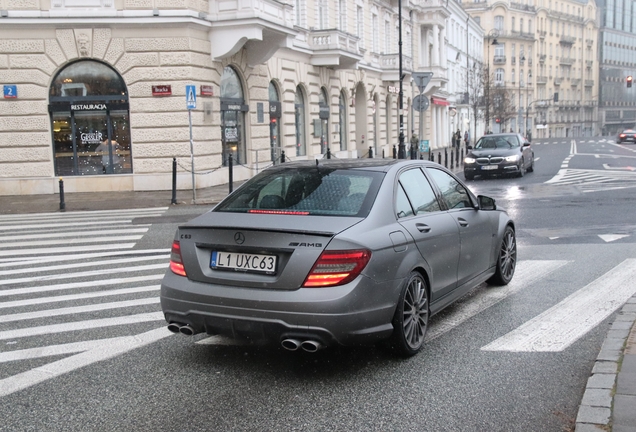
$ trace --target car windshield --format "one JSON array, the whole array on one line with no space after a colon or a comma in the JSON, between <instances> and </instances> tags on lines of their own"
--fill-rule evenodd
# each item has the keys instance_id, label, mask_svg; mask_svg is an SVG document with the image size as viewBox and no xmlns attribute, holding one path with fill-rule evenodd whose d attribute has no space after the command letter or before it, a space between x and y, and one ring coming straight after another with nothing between
<instances>
[{"instance_id":1,"label":"car windshield","mask_svg":"<svg viewBox=\"0 0 636 432\"><path fill-rule=\"evenodd\" d=\"M480 138L476 144L474 149L495 149L504 148L504 149L517 147L521 146L518 137L515 135L507 135L505 136L489 136Z\"/></svg>"},{"instance_id":2,"label":"car windshield","mask_svg":"<svg viewBox=\"0 0 636 432\"><path fill-rule=\"evenodd\" d=\"M214 211L226 212L313 215L348 216L365 217L368 213L384 174L373 171L315 167L311 168L276 169L264 171L250 180L242 187L215 208Z\"/></svg>"}]
</instances>

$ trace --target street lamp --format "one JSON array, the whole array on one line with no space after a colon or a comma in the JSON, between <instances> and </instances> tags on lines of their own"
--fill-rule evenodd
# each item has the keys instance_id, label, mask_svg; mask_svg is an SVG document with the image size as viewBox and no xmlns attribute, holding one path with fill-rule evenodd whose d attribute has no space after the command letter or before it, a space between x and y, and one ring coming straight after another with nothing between
<instances>
[{"instance_id":1,"label":"street lamp","mask_svg":"<svg viewBox=\"0 0 636 432\"><path fill-rule=\"evenodd\" d=\"M521 124L523 120L523 110L521 96L521 92L522 82L524 77L523 74L520 68L519 83L519 93L518 116L518 124L519 122L518 129L519 133L523 132L522 131ZM525 61L525 57L523 53L524 52L521 52L520 59L520 67ZM525 132L525 125L523 131Z\"/></svg>"},{"instance_id":2,"label":"street lamp","mask_svg":"<svg viewBox=\"0 0 636 432\"><path fill-rule=\"evenodd\" d=\"M398 159L406 159L403 114L403 73L402 40L402 0L398 0L398 20L399 22L398 27L399 39L398 43L399 51L399 134L398 155Z\"/></svg>"},{"instance_id":3,"label":"street lamp","mask_svg":"<svg viewBox=\"0 0 636 432\"><path fill-rule=\"evenodd\" d=\"M529 140L531 140L531 134L529 135L527 129L528 127L528 117L530 106L531 105L529 99L529 85L531 85L532 71L531 73L531 69L528 73L528 81L526 87L526 108L524 125L525 133L526 138L528 139L528 136L530 136Z\"/></svg>"},{"instance_id":4,"label":"street lamp","mask_svg":"<svg viewBox=\"0 0 636 432\"><path fill-rule=\"evenodd\" d=\"M486 36L488 42L487 47L488 52L487 57L486 82L486 93L485 97L486 113L486 134L489 130L490 110L490 48L491 42L489 41L493 38L492 45L498 45L497 39L496 39L499 35L499 31L496 29L492 29Z\"/></svg>"}]
</instances>

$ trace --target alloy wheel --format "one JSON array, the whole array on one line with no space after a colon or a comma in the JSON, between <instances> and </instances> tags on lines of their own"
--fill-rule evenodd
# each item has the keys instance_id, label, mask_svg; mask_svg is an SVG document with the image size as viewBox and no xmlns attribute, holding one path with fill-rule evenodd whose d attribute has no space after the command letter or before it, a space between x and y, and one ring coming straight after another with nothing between
<instances>
[{"instance_id":1,"label":"alloy wheel","mask_svg":"<svg viewBox=\"0 0 636 432\"><path fill-rule=\"evenodd\" d=\"M420 275L411 279L405 293L403 309L403 331L405 340L412 349L418 349L423 344L428 322L428 296L425 284Z\"/></svg>"},{"instance_id":2,"label":"alloy wheel","mask_svg":"<svg viewBox=\"0 0 636 432\"><path fill-rule=\"evenodd\" d=\"M500 254L500 266L502 275L504 279L509 280L511 279L514 273L516 264L516 241L514 233L511 229L508 229L505 234L502 243Z\"/></svg>"}]
</instances>

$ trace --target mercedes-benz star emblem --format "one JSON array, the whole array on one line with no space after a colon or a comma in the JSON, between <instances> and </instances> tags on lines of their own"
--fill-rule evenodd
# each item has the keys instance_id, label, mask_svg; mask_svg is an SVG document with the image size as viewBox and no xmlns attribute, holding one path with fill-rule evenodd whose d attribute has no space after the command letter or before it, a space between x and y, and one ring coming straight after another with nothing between
<instances>
[{"instance_id":1,"label":"mercedes-benz star emblem","mask_svg":"<svg viewBox=\"0 0 636 432\"><path fill-rule=\"evenodd\" d=\"M234 239L237 244L243 244L245 240L245 236L244 235L242 232L236 232L234 236Z\"/></svg>"}]
</instances>

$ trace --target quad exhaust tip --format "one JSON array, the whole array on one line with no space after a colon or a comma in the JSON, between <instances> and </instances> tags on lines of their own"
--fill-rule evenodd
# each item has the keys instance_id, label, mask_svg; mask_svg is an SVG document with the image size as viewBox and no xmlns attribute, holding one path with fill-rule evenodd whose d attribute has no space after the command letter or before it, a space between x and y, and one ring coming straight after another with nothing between
<instances>
[{"instance_id":1,"label":"quad exhaust tip","mask_svg":"<svg viewBox=\"0 0 636 432\"><path fill-rule=\"evenodd\" d=\"M180 333L189 336L195 335L197 332L188 324L182 324L174 322L170 322L167 327L170 332L175 333Z\"/></svg>"},{"instance_id":2,"label":"quad exhaust tip","mask_svg":"<svg viewBox=\"0 0 636 432\"><path fill-rule=\"evenodd\" d=\"M285 339L281 341L282 347L290 351L296 351L301 348L307 352L314 353L323 348L323 344L317 341L308 339L309 340L300 341L296 339Z\"/></svg>"}]
</instances>

